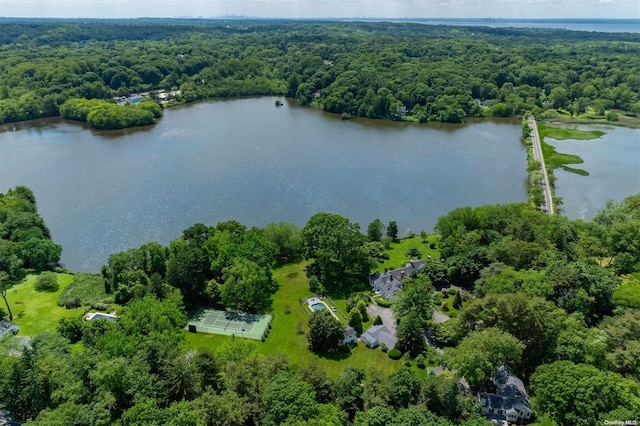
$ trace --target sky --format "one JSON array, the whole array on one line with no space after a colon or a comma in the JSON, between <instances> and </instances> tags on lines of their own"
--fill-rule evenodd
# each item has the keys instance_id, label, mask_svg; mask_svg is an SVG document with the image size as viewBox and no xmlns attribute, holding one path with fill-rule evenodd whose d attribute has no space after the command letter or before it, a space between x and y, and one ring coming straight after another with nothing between
<instances>
[{"instance_id":1,"label":"sky","mask_svg":"<svg viewBox=\"0 0 640 426\"><path fill-rule=\"evenodd\" d=\"M362 17L379 18L569 18L640 18L640 0L0 0L0 16L7 17L101 18L174 17L220 17L226 15L273 18L329 18Z\"/></svg>"}]
</instances>

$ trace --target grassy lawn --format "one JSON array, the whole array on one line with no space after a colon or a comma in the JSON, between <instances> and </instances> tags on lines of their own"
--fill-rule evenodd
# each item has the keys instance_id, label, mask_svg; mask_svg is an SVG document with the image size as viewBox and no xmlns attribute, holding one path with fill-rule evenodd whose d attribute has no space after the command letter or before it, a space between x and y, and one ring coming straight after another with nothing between
<instances>
[{"instance_id":1,"label":"grassy lawn","mask_svg":"<svg viewBox=\"0 0 640 426\"><path fill-rule=\"evenodd\" d=\"M421 237L417 236L410 238L401 239L396 243L391 243L391 247L384 252L389 255L389 259L383 263L379 263L376 270L378 271L382 271L386 268L391 270L403 267L411 260L406 254L409 249L414 248L418 249L422 255L421 258L424 259L429 255L435 259L440 259L440 254L439 249L432 249L428 246L431 242L436 243L436 248L439 241L439 235L432 234L434 235L428 235L426 242L423 242Z\"/></svg>"},{"instance_id":2,"label":"grassy lawn","mask_svg":"<svg viewBox=\"0 0 640 426\"><path fill-rule=\"evenodd\" d=\"M564 140L568 139L577 140L589 140L599 138L607 133L607 132L595 130L589 131L573 129L560 128L539 124L538 129L542 137L549 137L558 140Z\"/></svg>"},{"instance_id":3,"label":"grassy lawn","mask_svg":"<svg viewBox=\"0 0 640 426\"><path fill-rule=\"evenodd\" d=\"M20 327L20 335L26 335L31 336L44 331L55 331L58 321L62 318L74 317L82 314L85 308L70 309L66 309L57 305L57 299L64 289L71 284L73 280L73 276L68 274L57 274L58 278L59 288L56 292L36 292L34 287L37 277L36 275L30 275L21 283L16 285L9 289L7 295L14 317L14 323Z\"/></svg>"},{"instance_id":4,"label":"grassy lawn","mask_svg":"<svg viewBox=\"0 0 640 426\"><path fill-rule=\"evenodd\" d=\"M280 353L287 355L290 363L295 368L306 365L315 355L308 350L308 344L306 334L308 319L308 315L298 301L312 295L309 290L305 270L306 262L288 265L274 271L274 276L281 285L274 297L271 314L273 315L272 330L265 342L256 341L258 347L257 352L264 355ZM331 377L336 377L345 367L355 367L367 370L374 367L388 374L405 367L401 361L393 361L379 349L370 350L360 343L349 354L335 353L319 357L319 365L323 367ZM223 336L187 333L187 339L193 347L208 347L214 350L231 337ZM343 299L334 299L336 306L344 312L347 302ZM297 333L298 323L304 333ZM412 366L417 371L424 371Z\"/></svg>"},{"instance_id":5,"label":"grassy lawn","mask_svg":"<svg viewBox=\"0 0 640 426\"><path fill-rule=\"evenodd\" d=\"M633 274L619 286L618 286L614 292L614 300L616 304L630 308L640 308L640 273Z\"/></svg>"}]
</instances>

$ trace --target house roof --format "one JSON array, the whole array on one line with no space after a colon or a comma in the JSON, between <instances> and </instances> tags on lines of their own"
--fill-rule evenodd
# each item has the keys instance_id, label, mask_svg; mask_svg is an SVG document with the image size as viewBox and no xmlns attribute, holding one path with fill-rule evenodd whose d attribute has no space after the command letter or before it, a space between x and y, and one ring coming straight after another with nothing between
<instances>
[{"instance_id":1,"label":"house roof","mask_svg":"<svg viewBox=\"0 0 640 426\"><path fill-rule=\"evenodd\" d=\"M483 405L495 408L501 408L507 411L511 410L522 411L521 409L525 408L530 411L532 410L523 382L513 374L512 370L508 366L500 365L493 375L493 382L497 389L497 393L481 395L487 398ZM521 407L519 410L514 407Z\"/></svg>"},{"instance_id":2,"label":"house roof","mask_svg":"<svg viewBox=\"0 0 640 426\"><path fill-rule=\"evenodd\" d=\"M344 336L345 338L350 336L357 335L357 333L355 329L351 326L346 326L344 332Z\"/></svg>"},{"instance_id":3,"label":"house roof","mask_svg":"<svg viewBox=\"0 0 640 426\"><path fill-rule=\"evenodd\" d=\"M13 324L10 322L5 320L1 320L0 323L0 335L6 332L15 332L19 331L19 327L17 325Z\"/></svg>"},{"instance_id":4,"label":"house roof","mask_svg":"<svg viewBox=\"0 0 640 426\"><path fill-rule=\"evenodd\" d=\"M370 276L370 283L374 286L385 289L389 295L394 296L397 291L401 289L402 279L406 276L410 276L415 271L419 271L424 266L425 260L418 260L416 261L412 261L405 266L405 267L389 271L385 273L377 272L371 275Z\"/></svg>"},{"instance_id":5,"label":"house roof","mask_svg":"<svg viewBox=\"0 0 640 426\"><path fill-rule=\"evenodd\" d=\"M366 332L362 334L360 338L370 344L380 344L384 343L389 349L393 348L397 342L397 338L383 325L377 325L369 328Z\"/></svg>"}]
</instances>

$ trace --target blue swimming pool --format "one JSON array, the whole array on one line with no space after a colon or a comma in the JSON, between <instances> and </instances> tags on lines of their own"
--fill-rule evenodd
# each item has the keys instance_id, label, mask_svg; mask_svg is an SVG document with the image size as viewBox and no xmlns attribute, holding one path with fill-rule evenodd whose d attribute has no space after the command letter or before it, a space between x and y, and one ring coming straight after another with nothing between
<instances>
[{"instance_id":1,"label":"blue swimming pool","mask_svg":"<svg viewBox=\"0 0 640 426\"><path fill-rule=\"evenodd\" d=\"M323 303L316 303L310 306L310 308L314 311L320 311L327 308L326 307Z\"/></svg>"},{"instance_id":2,"label":"blue swimming pool","mask_svg":"<svg viewBox=\"0 0 640 426\"><path fill-rule=\"evenodd\" d=\"M100 319L104 319L108 321L115 321L116 319L115 317L107 315L99 314L101 313L97 313L89 320L92 321L98 320Z\"/></svg>"}]
</instances>

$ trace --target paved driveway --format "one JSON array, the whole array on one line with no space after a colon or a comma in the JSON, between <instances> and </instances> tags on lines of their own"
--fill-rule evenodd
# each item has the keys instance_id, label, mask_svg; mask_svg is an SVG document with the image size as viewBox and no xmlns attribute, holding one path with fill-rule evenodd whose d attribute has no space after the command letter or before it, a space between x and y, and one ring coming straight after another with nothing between
<instances>
[{"instance_id":1,"label":"paved driveway","mask_svg":"<svg viewBox=\"0 0 640 426\"><path fill-rule=\"evenodd\" d=\"M396 320L391 309L382 307L376 304L372 304L365 309L367 309L367 313L372 319L379 315L380 315L384 326L395 336L396 332Z\"/></svg>"}]
</instances>

